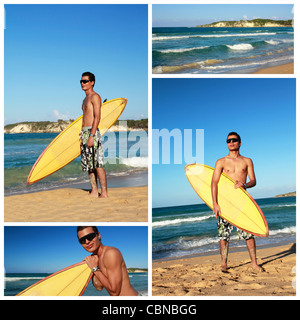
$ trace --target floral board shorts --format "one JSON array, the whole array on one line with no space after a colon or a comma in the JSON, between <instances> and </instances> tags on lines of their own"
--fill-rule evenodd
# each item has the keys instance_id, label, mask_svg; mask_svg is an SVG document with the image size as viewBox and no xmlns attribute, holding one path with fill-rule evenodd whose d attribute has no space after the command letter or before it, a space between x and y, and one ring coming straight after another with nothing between
<instances>
[{"instance_id":1,"label":"floral board shorts","mask_svg":"<svg viewBox=\"0 0 300 320\"><path fill-rule=\"evenodd\" d=\"M220 217L219 216L217 225L218 229L218 235L221 240L225 240L228 241L230 240L230 236L234 226L225 220ZM255 237L252 234L248 233L245 231L237 228L238 236L239 234L239 239L249 240L250 239Z\"/></svg>"},{"instance_id":2,"label":"floral board shorts","mask_svg":"<svg viewBox=\"0 0 300 320\"><path fill-rule=\"evenodd\" d=\"M94 146L90 147L87 146L87 142L89 138L89 135L91 131L91 127L85 127L82 129L81 136L81 141L80 145L81 151L81 162L82 170L85 171L91 172L100 167L104 168L104 159L102 146L101 135L99 129L97 129L94 139Z\"/></svg>"}]
</instances>

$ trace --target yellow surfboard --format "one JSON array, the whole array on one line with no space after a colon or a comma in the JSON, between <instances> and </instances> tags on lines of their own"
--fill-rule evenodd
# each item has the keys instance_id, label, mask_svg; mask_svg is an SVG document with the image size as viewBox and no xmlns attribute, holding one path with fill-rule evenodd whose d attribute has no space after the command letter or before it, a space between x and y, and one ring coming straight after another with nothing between
<instances>
[{"instance_id":1,"label":"yellow surfboard","mask_svg":"<svg viewBox=\"0 0 300 320\"><path fill-rule=\"evenodd\" d=\"M32 285L18 294L16 296L81 296L85 290L92 276L91 270L85 262L80 262L59 271L43 279Z\"/></svg>"},{"instance_id":2,"label":"yellow surfboard","mask_svg":"<svg viewBox=\"0 0 300 320\"><path fill-rule=\"evenodd\" d=\"M27 184L30 185L54 173L75 159L80 155L80 139L79 135L82 128L82 115L61 132L46 148L39 157L33 166L30 172L27 180ZM123 111L127 103L127 99L123 98L113 99L102 104L101 109L101 119L99 124L99 128L101 135L104 135L107 130L115 123Z\"/></svg>"},{"instance_id":3,"label":"yellow surfboard","mask_svg":"<svg viewBox=\"0 0 300 320\"><path fill-rule=\"evenodd\" d=\"M269 233L268 225L263 213L255 201L245 189L241 188L234 189L234 181L226 175L222 173L218 185L218 201L221 211L220 216L224 219L240 229L257 236L263 237L267 237ZM211 182L214 168L201 164L190 164L185 167L185 173L191 185L202 200L213 210L213 203L211 193Z\"/></svg>"}]
</instances>

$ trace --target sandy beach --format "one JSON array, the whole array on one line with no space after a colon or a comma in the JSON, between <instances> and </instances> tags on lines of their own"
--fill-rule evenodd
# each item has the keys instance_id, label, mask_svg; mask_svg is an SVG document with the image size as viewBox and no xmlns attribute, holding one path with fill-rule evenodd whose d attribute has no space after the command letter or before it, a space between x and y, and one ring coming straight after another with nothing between
<instances>
[{"instance_id":1,"label":"sandy beach","mask_svg":"<svg viewBox=\"0 0 300 320\"><path fill-rule=\"evenodd\" d=\"M175 260L153 262L152 292L153 296L294 296L296 293L295 287L296 271L296 244L291 243L287 245L260 249L257 250L258 264L264 268L264 272L256 272L251 268L248 251L234 252L229 253L228 273L221 272L220 267L220 255L211 255L179 259Z\"/></svg>"},{"instance_id":2,"label":"sandy beach","mask_svg":"<svg viewBox=\"0 0 300 320\"><path fill-rule=\"evenodd\" d=\"M114 188L109 188L109 198L105 199L95 199L90 197L88 191L80 189L64 188L46 191L9 196L4 197L4 210L5 222L100 222L148 222L148 186L136 187Z\"/></svg>"},{"instance_id":3,"label":"sandy beach","mask_svg":"<svg viewBox=\"0 0 300 320\"><path fill-rule=\"evenodd\" d=\"M292 61L291 63L285 64L283 65L266 68L260 69L255 72L252 73L255 74L294 74L294 64Z\"/></svg>"}]
</instances>

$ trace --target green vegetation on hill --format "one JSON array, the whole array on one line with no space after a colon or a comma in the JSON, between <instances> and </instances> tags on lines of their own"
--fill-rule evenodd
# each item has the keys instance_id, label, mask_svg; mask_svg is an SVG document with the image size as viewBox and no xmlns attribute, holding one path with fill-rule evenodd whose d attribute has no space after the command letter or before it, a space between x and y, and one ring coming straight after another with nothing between
<instances>
[{"instance_id":1,"label":"green vegetation on hill","mask_svg":"<svg viewBox=\"0 0 300 320\"><path fill-rule=\"evenodd\" d=\"M30 133L31 132L54 132L55 129L57 132L61 131L66 128L69 124L73 122L75 120L69 119L71 120L62 120L60 119L56 122L45 121L31 122L23 122L12 124L5 125L4 130L5 133L16 132L12 131L15 128L21 125L27 126ZM127 128L130 129L142 129L147 130L148 128L148 119L143 119L139 120L124 120L122 121L127 121ZM119 121L121 121L122 120L118 120L115 124L115 125L119 125ZM27 132L26 130L22 132Z\"/></svg>"},{"instance_id":2,"label":"green vegetation on hill","mask_svg":"<svg viewBox=\"0 0 300 320\"><path fill-rule=\"evenodd\" d=\"M130 272L148 272L148 269L146 268L128 268L127 271Z\"/></svg>"},{"instance_id":3,"label":"green vegetation on hill","mask_svg":"<svg viewBox=\"0 0 300 320\"><path fill-rule=\"evenodd\" d=\"M276 198L283 197L289 197L296 196L296 191L292 192L288 192L290 193L281 194L274 197Z\"/></svg>"},{"instance_id":4,"label":"green vegetation on hill","mask_svg":"<svg viewBox=\"0 0 300 320\"><path fill-rule=\"evenodd\" d=\"M127 121L127 127L131 129L148 129L148 119L143 119L139 120L118 120L115 124L115 125L119 125L119 122L122 121Z\"/></svg>"},{"instance_id":5,"label":"green vegetation on hill","mask_svg":"<svg viewBox=\"0 0 300 320\"><path fill-rule=\"evenodd\" d=\"M279 26L285 27L289 27L293 25L293 20L282 20L262 19L254 19L252 20L229 21L224 21L214 22L210 24L201 25L195 26L198 27L215 27L220 26L221 23L224 27L243 27L243 26L247 27L247 24L253 24L254 27L263 27L267 25L268 24L273 24Z\"/></svg>"}]
</instances>

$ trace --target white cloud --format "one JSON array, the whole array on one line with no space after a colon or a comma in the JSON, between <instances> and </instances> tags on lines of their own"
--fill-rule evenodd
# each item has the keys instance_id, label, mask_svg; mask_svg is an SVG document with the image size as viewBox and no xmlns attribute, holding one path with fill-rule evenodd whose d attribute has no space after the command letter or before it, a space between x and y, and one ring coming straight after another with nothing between
<instances>
[{"instance_id":1,"label":"white cloud","mask_svg":"<svg viewBox=\"0 0 300 320\"><path fill-rule=\"evenodd\" d=\"M70 115L68 114L61 114L58 110L54 109L53 112L54 115L57 121L59 119L64 120L68 120L70 119Z\"/></svg>"},{"instance_id":2,"label":"white cloud","mask_svg":"<svg viewBox=\"0 0 300 320\"><path fill-rule=\"evenodd\" d=\"M249 20L248 19L247 15L243 15L243 19L245 20Z\"/></svg>"}]
</instances>

